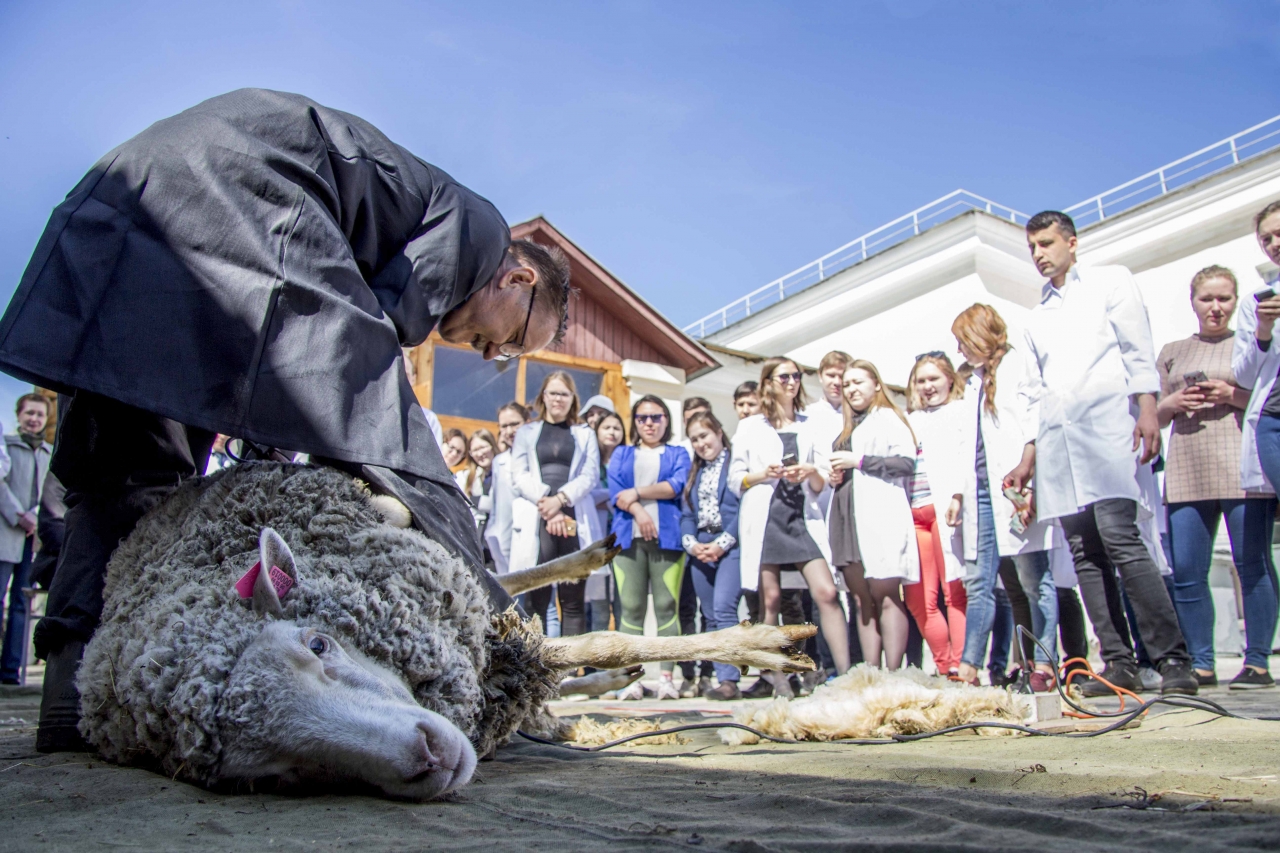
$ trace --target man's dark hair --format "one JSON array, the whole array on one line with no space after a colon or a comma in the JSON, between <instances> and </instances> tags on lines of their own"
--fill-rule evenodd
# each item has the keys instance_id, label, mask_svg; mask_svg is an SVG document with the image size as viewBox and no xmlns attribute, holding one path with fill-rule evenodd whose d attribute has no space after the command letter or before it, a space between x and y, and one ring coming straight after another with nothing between
<instances>
[{"instance_id":1,"label":"man's dark hair","mask_svg":"<svg viewBox=\"0 0 1280 853\"><path fill-rule=\"evenodd\" d=\"M758 382L754 380L747 380L740 384L735 390L733 395L733 399L735 403L740 399L744 397L754 395L758 396Z\"/></svg>"},{"instance_id":2,"label":"man's dark hair","mask_svg":"<svg viewBox=\"0 0 1280 853\"><path fill-rule=\"evenodd\" d=\"M1072 237L1077 235L1074 221L1066 214L1058 211L1048 210L1036 214L1029 219L1026 225L1026 233L1033 234L1055 225L1067 236Z\"/></svg>"},{"instance_id":3,"label":"man's dark hair","mask_svg":"<svg viewBox=\"0 0 1280 853\"><path fill-rule=\"evenodd\" d=\"M691 397L683 401L682 408L682 413L687 413L692 410L697 409L705 409L709 411L712 409L711 404L705 398L699 397Z\"/></svg>"},{"instance_id":4,"label":"man's dark hair","mask_svg":"<svg viewBox=\"0 0 1280 853\"><path fill-rule=\"evenodd\" d=\"M522 421L528 421L529 417L529 411L526 406L516 401L512 401L504 405L497 410L497 416L500 417L503 412L509 410L514 412L520 417Z\"/></svg>"},{"instance_id":5,"label":"man's dark hair","mask_svg":"<svg viewBox=\"0 0 1280 853\"><path fill-rule=\"evenodd\" d=\"M569 301L572 290L570 282L571 268L568 259L560 249L554 246L545 246L529 240L513 240L508 251L516 260L534 269L537 274L537 287L536 299L543 310L552 312L560 319L552 344L559 343L567 330Z\"/></svg>"},{"instance_id":6,"label":"man's dark hair","mask_svg":"<svg viewBox=\"0 0 1280 853\"><path fill-rule=\"evenodd\" d=\"M1280 200L1269 203L1254 217L1255 235L1260 229L1262 222L1272 215L1280 212Z\"/></svg>"},{"instance_id":7,"label":"man's dark hair","mask_svg":"<svg viewBox=\"0 0 1280 853\"><path fill-rule=\"evenodd\" d=\"M38 393L27 393L17 399L15 407L15 415L20 413L27 402L35 402L44 405L46 410L46 416L52 412L51 400L45 396Z\"/></svg>"}]
</instances>

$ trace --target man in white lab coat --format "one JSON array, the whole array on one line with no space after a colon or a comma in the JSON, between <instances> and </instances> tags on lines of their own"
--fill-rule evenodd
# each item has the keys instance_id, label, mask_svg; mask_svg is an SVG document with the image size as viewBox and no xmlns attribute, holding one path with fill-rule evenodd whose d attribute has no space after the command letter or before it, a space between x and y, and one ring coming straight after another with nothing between
<instances>
[{"instance_id":1,"label":"man in white lab coat","mask_svg":"<svg viewBox=\"0 0 1280 853\"><path fill-rule=\"evenodd\" d=\"M1155 406L1159 385L1146 307L1128 269L1120 266L1077 267L1075 225L1067 215L1051 210L1032 217L1026 225L1032 260L1047 279L1041 302L1027 320L1025 339L1027 372L1019 391L1028 410L1028 426L1037 439L1026 445L1023 461L1005 478L1005 485L1021 489L1035 476L1035 506L1041 518L1058 518L1069 541L1088 614L1100 641L1106 681L1136 692L1141 689L1133 648L1125 630L1117 571L1135 612L1143 642L1162 674L1162 694L1196 694L1198 686L1169 594L1138 529L1139 466L1147 466L1159 455L1161 441ZM1085 685L1086 694L1111 692L1093 681Z\"/></svg>"}]
</instances>

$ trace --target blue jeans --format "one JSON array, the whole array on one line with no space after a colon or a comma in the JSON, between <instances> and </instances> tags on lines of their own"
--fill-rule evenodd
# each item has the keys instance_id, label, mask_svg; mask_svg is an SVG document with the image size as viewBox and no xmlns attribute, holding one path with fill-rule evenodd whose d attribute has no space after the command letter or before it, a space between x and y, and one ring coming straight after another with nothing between
<instances>
[{"instance_id":1,"label":"blue jeans","mask_svg":"<svg viewBox=\"0 0 1280 853\"><path fill-rule=\"evenodd\" d=\"M991 643L988 661L988 670L993 684L997 683L997 676L1002 679L1006 677L1015 625L1014 614L1006 591L1001 588L994 588L994 616L991 634Z\"/></svg>"},{"instance_id":2,"label":"blue jeans","mask_svg":"<svg viewBox=\"0 0 1280 853\"><path fill-rule=\"evenodd\" d=\"M1058 601L1049 561L1049 551L1038 551L1015 555L1012 559L1017 569L1020 583L1029 602L1033 633L1040 642L1035 648L1033 657L1036 663L1052 664L1050 653L1055 653L1058 633Z\"/></svg>"},{"instance_id":3,"label":"blue jeans","mask_svg":"<svg viewBox=\"0 0 1280 853\"><path fill-rule=\"evenodd\" d=\"M688 555L685 565L690 571L702 614L704 631L720 630L737 624L738 604L741 592L739 548L734 547L717 564L706 564ZM728 664L716 663L714 667L716 676L721 683L740 680L741 672L738 667ZM717 538L715 534L699 531L698 542L710 542Z\"/></svg>"},{"instance_id":4,"label":"blue jeans","mask_svg":"<svg viewBox=\"0 0 1280 853\"><path fill-rule=\"evenodd\" d=\"M995 615L995 585L998 574L999 558L990 492L986 484L979 480L975 510L977 515L977 557L975 561L966 561L966 574L964 580L967 596L965 644L960 660L980 670L991 633Z\"/></svg>"},{"instance_id":5,"label":"blue jeans","mask_svg":"<svg viewBox=\"0 0 1280 853\"><path fill-rule=\"evenodd\" d=\"M1275 500L1268 498L1240 500L1213 500L1171 504L1168 508L1170 550L1173 556L1174 580L1174 602L1193 666L1213 672L1215 662L1213 649L1215 613L1208 580L1213 551L1213 543L1221 516L1226 518L1233 559L1240 581L1244 602L1246 644L1245 664L1266 669L1277 620L1277 584L1270 562L1270 554Z\"/></svg>"},{"instance_id":6,"label":"blue jeans","mask_svg":"<svg viewBox=\"0 0 1280 853\"><path fill-rule=\"evenodd\" d=\"M23 589L30 585L30 575L33 553L33 537L26 537L21 563L0 562L0 595L5 588L9 587L8 617L4 634L3 646L0 650L0 683L19 683L26 648L28 612L28 601Z\"/></svg>"}]
</instances>

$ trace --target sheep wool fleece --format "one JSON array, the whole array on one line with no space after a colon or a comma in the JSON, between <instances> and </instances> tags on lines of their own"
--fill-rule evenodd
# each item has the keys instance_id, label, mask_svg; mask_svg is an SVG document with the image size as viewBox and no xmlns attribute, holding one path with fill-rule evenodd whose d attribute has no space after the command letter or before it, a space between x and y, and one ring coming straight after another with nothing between
<instances>
[{"instance_id":1,"label":"sheep wool fleece","mask_svg":"<svg viewBox=\"0 0 1280 853\"><path fill-rule=\"evenodd\" d=\"M236 595L233 585L258 559L258 533L269 525L289 544L297 562L296 584L283 599L284 618L329 633L346 646L400 673L420 705L449 719L469 736L481 756L507 740L523 721L536 715L555 691L559 674L540 663L541 630L512 612L491 613L487 597L463 563L417 531L386 525L369 502L369 492L347 475L329 468L250 462L183 484L142 519L108 562L103 620L88 646L76 681L81 693L82 733L106 758L121 763L159 763L166 773L208 785L218 780L222 730L236 725L250 698L230 695L228 679L242 653L268 623Z\"/></svg>"}]
</instances>

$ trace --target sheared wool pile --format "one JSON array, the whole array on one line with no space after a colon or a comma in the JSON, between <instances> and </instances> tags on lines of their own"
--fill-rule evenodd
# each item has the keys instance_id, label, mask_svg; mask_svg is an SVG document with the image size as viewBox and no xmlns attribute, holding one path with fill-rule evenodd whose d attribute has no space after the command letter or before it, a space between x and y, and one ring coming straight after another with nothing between
<instances>
[{"instance_id":1,"label":"sheared wool pile","mask_svg":"<svg viewBox=\"0 0 1280 853\"><path fill-rule=\"evenodd\" d=\"M861 665L817 690L811 696L789 701L778 697L768 704L753 704L735 712L734 720L773 736L798 740L826 741L848 738L872 738L931 732L966 723L990 721L1021 723L1023 716L1012 694L1001 688L969 686L924 673L915 667L892 672ZM724 729L719 732L722 741L729 745L756 744L760 738L748 732L736 729ZM1014 734L1013 730L983 729L982 734Z\"/></svg>"},{"instance_id":2,"label":"sheared wool pile","mask_svg":"<svg viewBox=\"0 0 1280 853\"><path fill-rule=\"evenodd\" d=\"M596 746L636 734L660 730L663 726L657 721L634 718L624 718L602 723L583 715L574 722L565 739L578 744L588 746ZM633 741L630 744L643 745L688 744L689 740L677 734L665 734Z\"/></svg>"}]
</instances>

